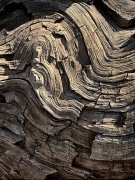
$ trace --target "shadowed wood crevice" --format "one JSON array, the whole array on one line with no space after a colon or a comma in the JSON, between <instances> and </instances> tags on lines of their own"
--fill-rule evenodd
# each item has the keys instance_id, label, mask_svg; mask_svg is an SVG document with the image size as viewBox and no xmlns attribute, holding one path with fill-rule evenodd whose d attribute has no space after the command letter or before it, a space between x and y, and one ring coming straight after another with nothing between
<instances>
[{"instance_id":1,"label":"shadowed wood crevice","mask_svg":"<svg viewBox=\"0 0 135 180\"><path fill-rule=\"evenodd\" d=\"M12 2L6 5L2 11L0 11L0 30L5 29L8 31L12 30L22 24L28 22L28 21L33 19L32 15L29 13L28 13L26 8L22 2L21 1L19 2ZM10 23L11 22L13 23Z\"/></svg>"}]
</instances>

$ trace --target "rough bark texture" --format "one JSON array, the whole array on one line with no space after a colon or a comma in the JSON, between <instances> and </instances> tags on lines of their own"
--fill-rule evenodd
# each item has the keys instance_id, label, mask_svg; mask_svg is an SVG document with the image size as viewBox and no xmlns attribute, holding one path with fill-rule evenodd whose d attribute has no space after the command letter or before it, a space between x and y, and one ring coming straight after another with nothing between
<instances>
[{"instance_id":1,"label":"rough bark texture","mask_svg":"<svg viewBox=\"0 0 135 180\"><path fill-rule=\"evenodd\" d=\"M79 1L45 0L1 0L0 3L0 179L32 179L49 180L53 179L64 180L117 179L135 178L135 136L134 131L135 123L135 11L135 2L132 0L103 0Z\"/></svg>"}]
</instances>

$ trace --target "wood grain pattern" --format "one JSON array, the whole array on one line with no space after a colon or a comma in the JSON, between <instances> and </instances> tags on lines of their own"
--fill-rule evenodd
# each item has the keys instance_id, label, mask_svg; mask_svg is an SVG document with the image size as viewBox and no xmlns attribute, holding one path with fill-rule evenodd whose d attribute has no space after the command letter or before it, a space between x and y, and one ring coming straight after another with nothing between
<instances>
[{"instance_id":1,"label":"wood grain pattern","mask_svg":"<svg viewBox=\"0 0 135 180\"><path fill-rule=\"evenodd\" d=\"M24 0L11 0L9 1L0 1L0 179L44 179L48 180L55 179L64 180L107 179L123 179L135 177L135 136L134 132L135 124L135 39L135 11L134 13L135 2L131 0L116 0L66 1L59 0L55 1L41 0L36 1Z\"/></svg>"}]
</instances>

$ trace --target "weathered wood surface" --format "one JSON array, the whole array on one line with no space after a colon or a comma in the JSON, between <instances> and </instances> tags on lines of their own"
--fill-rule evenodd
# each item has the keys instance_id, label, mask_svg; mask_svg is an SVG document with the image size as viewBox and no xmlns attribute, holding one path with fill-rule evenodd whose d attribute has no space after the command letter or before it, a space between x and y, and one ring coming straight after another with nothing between
<instances>
[{"instance_id":1,"label":"weathered wood surface","mask_svg":"<svg viewBox=\"0 0 135 180\"><path fill-rule=\"evenodd\" d=\"M135 1L131 0L94 0L88 1L36 0L32 1L28 0L1 0L0 3L0 179L44 179L48 180L55 179L62 180L66 179L73 180L98 179L118 179L135 178L135 136L134 132L135 112Z\"/></svg>"}]
</instances>

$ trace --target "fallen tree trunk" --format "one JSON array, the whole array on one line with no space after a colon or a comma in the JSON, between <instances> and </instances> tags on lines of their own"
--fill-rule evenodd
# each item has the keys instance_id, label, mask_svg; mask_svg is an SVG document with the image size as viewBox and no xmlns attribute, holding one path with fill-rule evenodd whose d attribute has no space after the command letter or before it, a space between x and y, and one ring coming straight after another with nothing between
<instances>
[{"instance_id":1,"label":"fallen tree trunk","mask_svg":"<svg viewBox=\"0 0 135 180\"><path fill-rule=\"evenodd\" d=\"M36 0L32 1L28 0L10 0L0 2L0 111L0 179L62 179L78 180L89 179L123 179L135 177L135 136L134 132L135 112L135 72L135 65L134 61L135 55L135 42L134 38L135 30L135 2L130 0L94 0L88 1Z\"/></svg>"}]
</instances>

